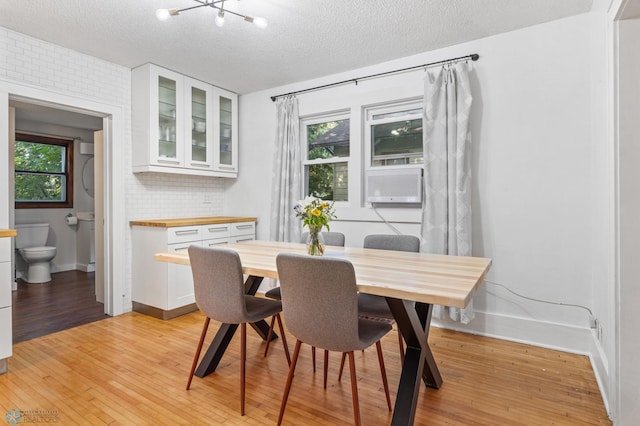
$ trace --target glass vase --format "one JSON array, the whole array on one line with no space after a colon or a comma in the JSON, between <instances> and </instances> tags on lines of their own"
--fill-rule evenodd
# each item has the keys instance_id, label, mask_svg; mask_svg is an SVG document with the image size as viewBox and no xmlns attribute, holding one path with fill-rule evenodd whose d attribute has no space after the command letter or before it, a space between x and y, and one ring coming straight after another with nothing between
<instances>
[{"instance_id":1,"label":"glass vase","mask_svg":"<svg viewBox=\"0 0 640 426\"><path fill-rule=\"evenodd\" d=\"M325 249L325 245L323 236L321 232L322 227L309 227L309 234L307 238L306 244L307 254L314 256L323 256Z\"/></svg>"}]
</instances>

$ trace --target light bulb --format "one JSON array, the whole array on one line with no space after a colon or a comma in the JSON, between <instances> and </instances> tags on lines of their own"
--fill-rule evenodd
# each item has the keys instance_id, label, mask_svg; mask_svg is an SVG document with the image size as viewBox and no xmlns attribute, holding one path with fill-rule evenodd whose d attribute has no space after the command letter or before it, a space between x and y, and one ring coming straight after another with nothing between
<instances>
[{"instance_id":1,"label":"light bulb","mask_svg":"<svg viewBox=\"0 0 640 426\"><path fill-rule=\"evenodd\" d=\"M215 18L215 22L216 26L221 27L224 25L225 21L224 12L223 10L219 10Z\"/></svg>"},{"instance_id":2,"label":"light bulb","mask_svg":"<svg viewBox=\"0 0 640 426\"><path fill-rule=\"evenodd\" d=\"M253 22L257 27L262 28L266 28L268 23L266 19L261 17L257 17L255 18L254 18Z\"/></svg>"},{"instance_id":3,"label":"light bulb","mask_svg":"<svg viewBox=\"0 0 640 426\"><path fill-rule=\"evenodd\" d=\"M170 16L169 10L167 9L157 9L156 12L156 16L158 20L163 21L167 20Z\"/></svg>"},{"instance_id":4,"label":"light bulb","mask_svg":"<svg viewBox=\"0 0 640 426\"><path fill-rule=\"evenodd\" d=\"M171 16L176 16L180 14L180 13L177 9L173 8L174 9L157 9L156 12L156 16L159 20L163 21L167 20Z\"/></svg>"}]
</instances>

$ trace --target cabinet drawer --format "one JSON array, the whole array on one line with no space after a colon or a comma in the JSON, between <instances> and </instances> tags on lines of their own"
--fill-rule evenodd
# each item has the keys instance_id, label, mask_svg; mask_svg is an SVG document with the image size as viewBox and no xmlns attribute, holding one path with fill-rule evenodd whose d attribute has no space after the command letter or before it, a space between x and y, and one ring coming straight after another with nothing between
<instances>
[{"instance_id":1,"label":"cabinet drawer","mask_svg":"<svg viewBox=\"0 0 640 426\"><path fill-rule=\"evenodd\" d=\"M244 241L248 241L255 240L255 235L238 235L240 236L235 236L230 238L230 242L233 243L240 243Z\"/></svg>"},{"instance_id":2,"label":"cabinet drawer","mask_svg":"<svg viewBox=\"0 0 640 426\"><path fill-rule=\"evenodd\" d=\"M175 244L171 244L167 246L169 252L185 251L186 252L191 245L202 246L202 242L200 241L196 241L192 242L180 243Z\"/></svg>"},{"instance_id":3,"label":"cabinet drawer","mask_svg":"<svg viewBox=\"0 0 640 426\"><path fill-rule=\"evenodd\" d=\"M182 243L186 242L195 241L202 241L202 229L199 225L197 226L171 227L167 229L168 235L168 244Z\"/></svg>"},{"instance_id":4,"label":"cabinet drawer","mask_svg":"<svg viewBox=\"0 0 640 426\"><path fill-rule=\"evenodd\" d=\"M227 238L230 236L231 228L230 224L227 223L223 224L219 224L203 225L202 230L203 236L201 237L205 240L212 239Z\"/></svg>"},{"instance_id":5,"label":"cabinet drawer","mask_svg":"<svg viewBox=\"0 0 640 426\"><path fill-rule=\"evenodd\" d=\"M240 222L236 223L231 223L231 236L251 235L255 235L255 222Z\"/></svg>"},{"instance_id":6,"label":"cabinet drawer","mask_svg":"<svg viewBox=\"0 0 640 426\"><path fill-rule=\"evenodd\" d=\"M0 262L10 262L11 260L11 238L0 238Z\"/></svg>"},{"instance_id":7,"label":"cabinet drawer","mask_svg":"<svg viewBox=\"0 0 640 426\"><path fill-rule=\"evenodd\" d=\"M229 244L229 239L228 237L226 238L221 238L205 240L202 242L203 247L211 247L224 245Z\"/></svg>"}]
</instances>

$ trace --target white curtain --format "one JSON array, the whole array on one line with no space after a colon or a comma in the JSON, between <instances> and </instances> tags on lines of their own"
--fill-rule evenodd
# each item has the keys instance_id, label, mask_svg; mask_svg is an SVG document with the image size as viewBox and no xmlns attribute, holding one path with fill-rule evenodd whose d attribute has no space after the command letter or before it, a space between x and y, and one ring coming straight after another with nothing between
<instances>
[{"instance_id":1,"label":"white curtain","mask_svg":"<svg viewBox=\"0 0 640 426\"><path fill-rule=\"evenodd\" d=\"M425 198L422 208L421 251L431 253L470 256L472 250L471 173L470 167L471 153L471 141L469 131L469 118L472 101L469 79L470 63L457 63L429 70L425 79L423 144L424 150L424 178ZM465 309L434 306L433 316L442 319L448 309L450 319L467 324L474 316L472 300Z\"/></svg>"},{"instance_id":2,"label":"white curtain","mask_svg":"<svg viewBox=\"0 0 640 426\"><path fill-rule=\"evenodd\" d=\"M295 217L294 206L301 196L301 168L299 130L298 102L296 96L287 96L276 99L277 117L276 142L273 165L270 239L276 241L300 242L300 220Z\"/></svg>"}]
</instances>

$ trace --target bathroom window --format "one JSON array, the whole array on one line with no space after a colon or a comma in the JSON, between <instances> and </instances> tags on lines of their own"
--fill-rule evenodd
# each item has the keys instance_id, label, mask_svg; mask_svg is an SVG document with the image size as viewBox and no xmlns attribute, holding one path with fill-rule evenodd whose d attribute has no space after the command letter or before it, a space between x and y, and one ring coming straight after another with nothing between
<instances>
[{"instance_id":1,"label":"bathroom window","mask_svg":"<svg viewBox=\"0 0 640 426\"><path fill-rule=\"evenodd\" d=\"M73 207L73 140L20 133L16 133L15 154L15 205L16 209L41 208L68 208Z\"/></svg>"}]
</instances>

